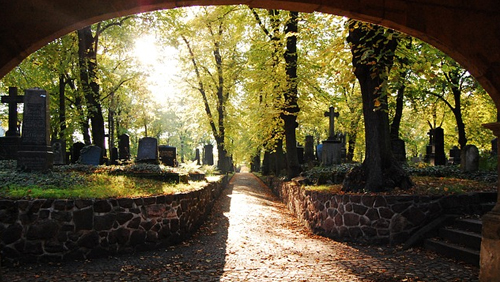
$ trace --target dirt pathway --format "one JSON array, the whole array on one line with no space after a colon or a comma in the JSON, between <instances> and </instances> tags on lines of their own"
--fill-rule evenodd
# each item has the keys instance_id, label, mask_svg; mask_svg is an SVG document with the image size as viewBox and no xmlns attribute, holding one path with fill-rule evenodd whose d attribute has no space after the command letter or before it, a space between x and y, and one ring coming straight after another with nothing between
<instances>
[{"instance_id":1,"label":"dirt pathway","mask_svg":"<svg viewBox=\"0 0 500 282\"><path fill-rule=\"evenodd\" d=\"M477 281L478 273L477 268L458 263L418 250L403 251L397 248L378 246L366 246L336 242L313 234L301 225L271 193L269 189L256 177L248 173L240 173L235 175L217 202L209 219L192 239L182 244L163 250L82 262L72 262L50 266L46 265L15 268L6 268L2 269L4 281L264 281Z\"/></svg>"}]
</instances>

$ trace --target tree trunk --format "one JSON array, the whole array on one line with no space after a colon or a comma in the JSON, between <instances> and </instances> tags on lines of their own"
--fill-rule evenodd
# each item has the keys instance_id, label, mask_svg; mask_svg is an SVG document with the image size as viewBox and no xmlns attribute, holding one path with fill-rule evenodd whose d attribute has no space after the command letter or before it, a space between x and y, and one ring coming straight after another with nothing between
<instances>
[{"instance_id":1,"label":"tree trunk","mask_svg":"<svg viewBox=\"0 0 500 282\"><path fill-rule=\"evenodd\" d=\"M287 82L288 88L284 95L285 99L285 105L281 117L284 121L284 125L286 144L287 172L287 178L290 179L299 175L302 170L299 163L296 145L296 129L298 125L296 121L299 110L298 102L297 75L297 65L298 63L297 48L298 16L298 12L290 12L290 17L286 24L285 31L287 40L286 49L284 55L286 66Z\"/></svg>"},{"instance_id":2,"label":"tree trunk","mask_svg":"<svg viewBox=\"0 0 500 282\"><path fill-rule=\"evenodd\" d=\"M405 86L404 82L405 81L400 81L401 84L399 88L398 88L396 100L396 107L395 114L393 120L391 124L390 131L391 138L392 140L399 139L399 132L403 111L403 107ZM400 79L404 80L404 78Z\"/></svg>"},{"instance_id":3,"label":"tree trunk","mask_svg":"<svg viewBox=\"0 0 500 282\"><path fill-rule=\"evenodd\" d=\"M351 51L353 55L353 65L355 69L355 74L360 84L362 95L366 142L365 159L362 165L349 173L344 181L343 190L352 191L368 190L373 192L386 191L398 187L402 189L406 189L412 186L411 180L400 164L396 161L391 151L389 121L387 106L387 98L385 87L388 72L393 62L394 51L398 43L394 36L390 39L382 27L369 24L364 24L350 20L349 25L349 35L348 40L351 45Z\"/></svg>"},{"instance_id":4,"label":"tree trunk","mask_svg":"<svg viewBox=\"0 0 500 282\"><path fill-rule=\"evenodd\" d=\"M85 98L87 103L88 115L91 122L91 130L92 140L95 145L101 147L104 155L105 146L104 119L100 102L99 86L97 82L97 60L96 56L97 40L97 34L94 38L90 25L85 28L78 30L79 48L78 52L79 56L80 78Z\"/></svg>"}]
</instances>

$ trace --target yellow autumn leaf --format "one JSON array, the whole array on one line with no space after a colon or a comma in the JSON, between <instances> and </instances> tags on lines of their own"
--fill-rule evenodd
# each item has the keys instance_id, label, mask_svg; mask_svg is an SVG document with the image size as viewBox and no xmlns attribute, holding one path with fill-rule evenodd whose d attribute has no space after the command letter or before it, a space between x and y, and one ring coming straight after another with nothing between
<instances>
[{"instance_id":1,"label":"yellow autumn leaf","mask_svg":"<svg viewBox=\"0 0 500 282\"><path fill-rule=\"evenodd\" d=\"M379 100L377 99L375 99L374 102L374 106L376 107L380 107L381 104Z\"/></svg>"}]
</instances>

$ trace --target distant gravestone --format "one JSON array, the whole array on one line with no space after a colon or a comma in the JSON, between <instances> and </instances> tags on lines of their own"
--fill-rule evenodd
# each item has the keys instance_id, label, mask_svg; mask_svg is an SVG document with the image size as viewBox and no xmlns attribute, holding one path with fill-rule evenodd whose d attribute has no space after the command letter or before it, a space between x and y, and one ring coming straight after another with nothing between
<instances>
[{"instance_id":1,"label":"distant gravestone","mask_svg":"<svg viewBox=\"0 0 500 282\"><path fill-rule=\"evenodd\" d=\"M496 138L491 141L491 154L493 155L497 155L498 153L498 148L497 141L498 143L498 138Z\"/></svg>"},{"instance_id":2,"label":"distant gravestone","mask_svg":"<svg viewBox=\"0 0 500 282\"><path fill-rule=\"evenodd\" d=\"M92 165L96 166L100 164L102 154L102 150L100 147L92 145L88 145L90 146L86 146L81 149L79 162L82 164L88 165Z\"/></svg>"},{"instance_id":3,"label":"distant gravestone","mask_svg":"<svg viewBox=\"0 0 500 282\"><path fill-rule=\"evenodd\" d=\"M138 149L137 162L148 163L157 164L159 163L158 158L158 143L156 138L150 137L145 137L141 139L140 138Z\"/></svg>"},{"instance_id":4,"label":"distant gravestone","mask_svg":"<svg viewBox=\"0 0 500 282\"><path fill-rule=\"evenodd\" d=\"M321 162L322 158L323 144L319 144L316 146L316 150L317 160Z\"/></svg>"},{"instance_id":5,"label":"distant gravestone","mask_svg":"<svg viewBox=\"0 0 500 282\"><path fill-rule=\"evenodd\" d=\"M5 160L9 159L13 160L17 159L17 152L19 148L21 138L18 131L17 104L23 102L25 96L17 96L18 91L16 87L9 87L9 96L1 96L1 103L8 103L8 129L6 133L5 131L5 136L0 138L0 159Z\"/></svg>"},{"instance_id":6,"label":"distant gravestone","mask_svg":"<svg viewBox=\"0 0 500 282\"><path fill-rule=\"evenodd\" d=\"M396 139L392 139L391 142L391 150L394 156L397 161L402 163L406 163L406 151L405 144L404 140L398 138Z\"/></svg>"},{"instance_id":7,"label":"distant gravestone","mask_svg":"<svg viewBox=\"0 0 500 282\"><path fill-rule=\"evenodd\" d=\"M438 127L434 129L434 143L435 151L434 149L435 156L434 165L446 165L446 157L444 149L444 132L443 128L439 127Z\"/></svg>"},{"instance_id":8,"label":"distant gravestone","mask_svg":"<svg viewBox=\"0 0 500 282\"><path fill-rule=\"evenodd\" d=\"M304 157L305 163L312 162L315 160L314 153L314 137L312 136L306 136L305 139Z\"/></svg>"},{"instance_id":9,"label":"distant gravestone","mask_svg":"<svg viewBox=\"0 0 500 282\"><path fill-rule=\"evenodd\" d=\"M197 165L201 165L200 155L200 151L199 148L196 148L195 153L195 160Z\"/></svg>"},{"instance_id":10,"label":"distant gravestone","mask_svg":"<svg viewBox=\"0 0 500 282\"><path fill-rule=\"evenodd\" d=\"M478 171L479 167L479 161L480 157L479 155L479 151L477 147L473 145L466 145L464 149L464 159L461 160L462 170L464 172L474 172Z\"/></svg>"},{"instance_id":11,"label":"distant gravestone","mask_svg":"<svg viewBox=\"0 0 500 282\"><path fill-rule=\"evenodd\" d=\"M65 165L66 163L66 149L63 140L59 139L53 139L51 143L53 155L53 164L56 165Z\"/></svg>"},{"instance_id":12,"label":"distant gravestone","mask_svg":"<svg viewBox=\"0 0 500 282\"><path fill-rule=\"evenodd\" d=\"M162 145L158 147L159 153L159 157L162 163L163 164L167 166L175 167L177 166L176 151L176 147L170 146Z\"/></svg>"},{"instance_id":13,"label":"distant gravestone","mask_svg":"<svg viewBox=\"0 0 500 282\"><path fill-rule=\"evenodd\" d=\"M81 142L77 142L73 144L71 151L71 163L75 164L76 163L77 163L80 158L81 151L85 146L85 144Z\"/></svg>"},{"instance_id":14,"label":"distant gravestone","mask_svg":"<svg viewBox=\"0 0 500 282\"><path fill-rule=\"evenodd\" d=\"M457 146L453 146L452 149L451 148L449 152L450 158L449 156L448 164L455 165L461 164L461 151Z\"/></svg>"},{"instance_id":15,"label":"distant gravestone","mask_svg":"<svg viewBox=\"0 0 500 282\"><path fill-rule=\"evenodd\" d=\"M111 164L114 165L118 164L117 159L118 161L118 148L114 147L111 150Z\"/></svg>"},{"instance_id":16,"label":"distant gravestone","mask_svg":"<svg viewBox=\"0 0 500 282\"><path fill-rule=\"evenodd\" d=\"M49 139L50 126L49 99L47 92L41 89L29 89L25 91L24 101L23 124L21 143L19 147L17 163L17 168L26 171L47 171L53 168L53 155L50 144Z\"/></svg>"},{"instance_id":17,"label":"distant gravestone","mask_svg":"<svg viewBox=\"0 0 500 282\"><path fill-rule=\"evenodd\" d=\"M119 156L117 157L121 160L129 160L130 158L130 139L128 135L127 134L123 134L118 137L119 139L118 150Z\"/></svg>"},{"instance_id":18,"label":"distant gravestone","mask_svg":"<svg viewBox=\"0 0 500 282\"><path fill-rule=\"evenodd\" d=\"M213 145L209 144L208 144L204 146L204 158L203 158L205 166L206 165L214 165L213 147Z\"/></svg>"},{"instance_id":19,"label":"distant gravestone","mask_svg":"<svg viewBox=\"0 0 500 282\"><path fill-rule=\"evenodd\" d=\"M336 117L339 117L339 113L335 111L334 107L330 107L328 112L324 112L324 116L329 118L329 136L327 140L323 141L322 151L320 160L323 165L328 166L336 164L340 164L342 161L342 142L335 133L335 127L334 125Z\"/></svg>"}]
</instances>

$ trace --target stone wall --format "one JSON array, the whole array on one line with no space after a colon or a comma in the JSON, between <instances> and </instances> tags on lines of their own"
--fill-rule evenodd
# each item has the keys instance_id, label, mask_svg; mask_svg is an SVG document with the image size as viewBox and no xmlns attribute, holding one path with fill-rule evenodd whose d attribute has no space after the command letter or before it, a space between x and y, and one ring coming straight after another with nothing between
<instances>
[{"instance_id":1,"label":"stone wall","mask_svg":"<svg viewBox=\"0 0 500 282\"><path fill-rule=\"evenodd\" d=\"M200 227L211 209L215 200L220 194L228 182L227 177L222 177L217 181L211 182L203 189L183 194L166 195L142 198L90 199L61 200L55 199L11 200L0 200L0 239L1 257L4 263L45 262L68 260L79 260L164 247L180 242Z\"/></svg>"},{"instance_id":2,"label":"stone wall","mask_svg":"<svg viewBox=\"0 0 500 282\"><path fill-rule=\"evenodd\" d=\"M372 243L400 243L406 241L413 233L441 215L446 214L481 214L485 212L482 203L496 200L496 193L481 193L460 195L442 196L381 195L373 194L335 194L313 191L307 191L294 182L283 182L272 178L268 183L271 188L300 220L315 233L341 241L362 241Z\"/></svg>"}]
</instances>

